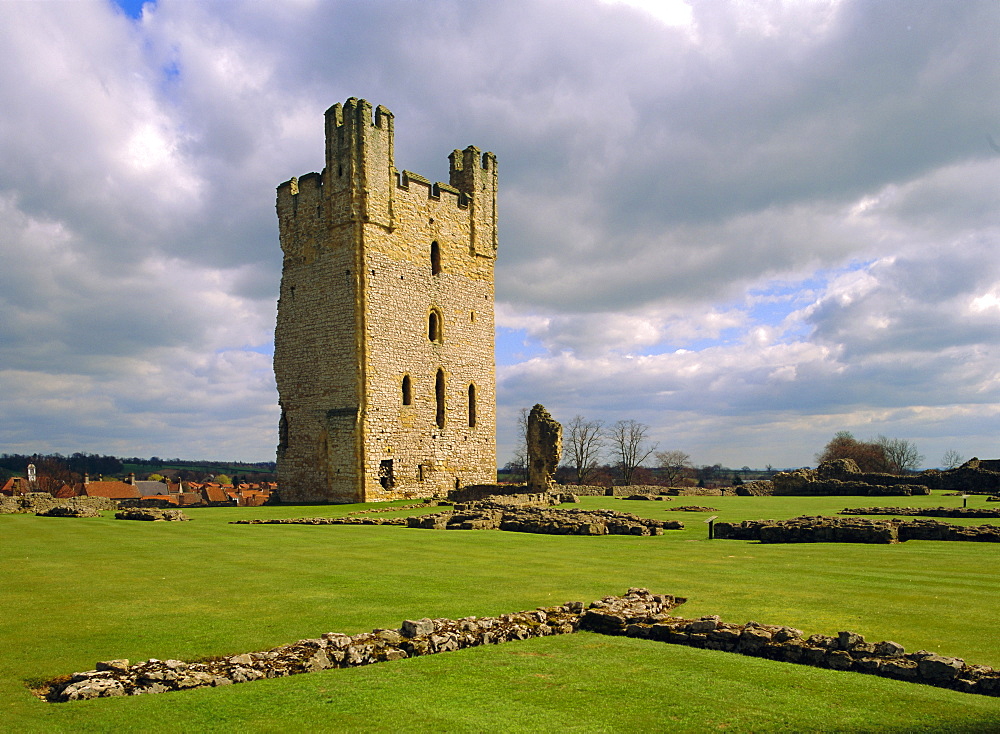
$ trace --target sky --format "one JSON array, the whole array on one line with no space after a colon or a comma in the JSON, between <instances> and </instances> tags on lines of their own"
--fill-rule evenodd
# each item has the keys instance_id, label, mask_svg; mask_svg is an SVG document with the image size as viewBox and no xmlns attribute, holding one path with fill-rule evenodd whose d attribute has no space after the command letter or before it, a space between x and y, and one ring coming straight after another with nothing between
<instances>
[{"instance_id":1,"label":"sky","mask_svg":"<svg viewBox=\"0 0 1000 734\"><path fill-rule=\"evenodd\" d=\"M281 259L273 204L277 184L323 167L323 111L352 96L387 106L395 115L396 166L446 181L449 152L472 144L499 157L500 248L496 271L498 460L513 458L518 410L542 402L557 420L638 420L662 450L685 450L697 465L807 467L836 431L910 439L933 467L948 450L983 458L1000 456L1000 6L997 2L808 0L760 2L599 0L284 0L280 3L165 0L147 2L7 0L0 7L0 453L71 452L252 461L274 460L279 418L271 362Z\"/></svg>"}]
</instances>

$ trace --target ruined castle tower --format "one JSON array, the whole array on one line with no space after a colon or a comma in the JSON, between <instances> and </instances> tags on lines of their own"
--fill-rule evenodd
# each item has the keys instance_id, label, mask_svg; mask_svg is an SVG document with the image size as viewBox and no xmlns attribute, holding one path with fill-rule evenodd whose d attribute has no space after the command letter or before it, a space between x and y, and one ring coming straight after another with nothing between
<instances>
[{"instance_id":1,"label":"ruined castle tower","mask_svg":"<svg viewBox=\"0 0 1000 734\"><path fill-rule=\"evenodd\" d=\"M450 184L435 183L408 171L398 172L394 165L393 116L389 109L352 98L326 111L326 169L287 181L277 188L277 212L284 259L275 340L274 366L281 410L277 456L279 491L284 502L358 502L441 495L459 485L495 482L494 266L497 250L496 200L497 176L495 155L470 147L450 154Z\"/></svg>"}]
</instances>

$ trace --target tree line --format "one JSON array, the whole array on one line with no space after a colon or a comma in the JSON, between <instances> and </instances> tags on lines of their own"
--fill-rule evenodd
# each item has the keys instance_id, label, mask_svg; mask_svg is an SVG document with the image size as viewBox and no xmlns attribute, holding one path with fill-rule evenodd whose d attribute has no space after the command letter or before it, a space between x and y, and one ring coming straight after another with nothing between
<instances>
[{"instance_id":1,"label":"tree line","mask_svg":"<svg viewBox=\"0 0 1000 734\"><path fill-rule=\"evenodd\" d=\"M625 485L640 484L661 484L677 487L684 479L695 478L701 486L722 482L739 484L753 472L747 465L735 471L718 464L695 467L687 453L679 449L660 450L659 444L650 440L650 426L631 419L619 420L610 424L576 415L563 428L563 460L556 478L562 483L583 485L613 482ZM880 435L867 441L857 440L850 431L839 431L815 458L818 463L845 458L854 460L862 472L904 474L919 470L924 458L912 441ZM527 437L528 408L522 408L518 417L520 443L513 460L503 467L507 474L525 476L528 456ZM951 469L961 465L965 460L957 451L949 450L942 459L942 468ZM655 458L655 474L643 465ZM766 478L774 473L773 466L768 465L763 473Z\"/></svg>"}]
</instances>

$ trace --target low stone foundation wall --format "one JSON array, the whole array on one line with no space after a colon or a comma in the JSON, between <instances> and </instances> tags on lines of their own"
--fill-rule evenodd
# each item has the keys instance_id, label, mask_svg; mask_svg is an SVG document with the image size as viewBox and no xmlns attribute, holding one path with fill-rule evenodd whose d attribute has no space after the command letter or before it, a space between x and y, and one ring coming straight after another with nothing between
<instances>
[{"instance_id":1,"label":"low stone foundation wall","mask_svg":"<svg viewBox=\"0 0 1000 734\"><path fill-rule=\"evenodd\" d=\"M923 650L906 654L903 646L891 641L869 643L859 634L843 631L835 637L817 634L804 638L802 631L786 626L766 625L751 621L743 625L723 623L718 616L708 616L695 620L681 618L649 619L644 620L628 616L628 612L610 612L591 608L581 617L580 629L735 653L785 662L869 674L989 696L1000 696L1000 671L984 666L967 664L963 659L943 656Z\"/></svg>"},{"instance_id":2,"label":"low stone foundation wall","mask_svg":"<svg viewBox=\"0 0 1000 734\"><path fill-rule=\"evenodd\" d=\"M91 507L74 507L63 505L56 505L46 510L36 512L36 516L55 517L72 517L76 518L85 517L101 517L101 512Z\"/></svg>"},{"instance_id":3,"label":"low stone foundation wall","mask_svg":"<svg viewBox=\"0 0 1000 734\"><path fill-rule=\"evenodd\" d=\"M607 496L609 488L597 485L567 485L565 490L569 491L578 496Z\"/></svg>"},{"instance_id":4,"label":"low stone foundation wall","mask_svg":"<svg viewBox=\"0 0 1000 734\"><path fill-rule=\"evenodd\" d=\"M518 495L528 493L528 488L526 484L512 484L508 485L492 484L482 484L480 485L468 485L448 492L447 496L448 502L465 502L480 501L492 496Z\"/></svg>"},{"instance_id":5,"label":"low stone foundation wall","mask_svg":"<svg viewBox=\"0 0 1000 734\"><path fill-rule=\"evenodd\" d=\"M683 529L683 523L671 520L665 521L639 517L631 514L607 510L548 509L548 510L493 507L484 507L482 502L466 505L455 505L455 511L407 518L407 523L410 528L485 530L491 529L520 532L567 535L633 535L642 536L661 535L664 529Z\"/></svg>"},{"instance_id":6,"label":"low stone foundation wall","mask_svg":"<svg viewBox=\"0 0 1000 734\"><path fill-rule=\"evenodd\" d=\"M605 491L607 496L621 497L625 497L637 495L650 495L650 496L663 494L667 488L656 485L630 485L626 486L615 486L610 488L610 492Z\"/></svg>"},{"instance_id":7,"label":"low stone foundation wall","mask_svg":"<svg viewBox=\"0 0 1000 734\"><path fill-rule=\"evenodd\" d=\"M732 487L671 487L664 490L667 495L674 496L701 497L716 497L728 495L732 496L736 496L736 488Z\"/></svg>"},{"instance_id":8,"label":"low stone foundation wall","mask_svg":"<svg viewBox=\"0 0 1000 734\"><path fill-rule=\"evenodd\" d=\"M876 515L946 517L1000 518L1000 509L988 508L945 507L927 508L905 507L869 507L867 508L846 508L837 514L844 515Z\"/></svg>"},{"instance_id":9,"label":"low stone foundation wall","mask_svg":"<svg viewBox=\"0 0 1000 734\"><path fill-rule=\"evenodd\" d=\"M167 499L141 498L136 499L127 499L118 501L120 508L142 508L165 509L177 508L176 504Z\"/></svg>"},{"instance_id":10,"label":"low stone foundation wall","mask_svg":"<svg viewBox=\"0 0 1000 734\"><path fill-rule=\"evenodd\" d=\"M446 505L450 505L451 501L431 499L427 499L419 503L415 503L388 507L380 507L354 511L346 514L346 516L357 516L361 515L387 513L404 510Z\"/></svg>"},{"instance_id":11,"label":"low stone foundation wall","mask_svg":"<svg viewBox=\"0 0 1000 734\"><path fill-rule=\"evenodd\" d=\"M455 504L454 510L418 516L383 518L360 517L276 519L255 519L231 521L231 524L248 524L253 525L274 524L339 525L391 525L425 529L448 530L496 530L544 534L575 535L621 535L654 536L662 535L663 530L683 530L683 523L675 520L656 520L610 510L549 509L512 506L490 501Z\"/></svg>"},{"instance_id":12,"label":"low stone foundation wall","mask_svg":"<svg viewBox=\"0 0 1000 734\"><path fill-rule=\"evenodd\" d=\"M1000 526L995 525L961 526L928 519L920 519L899 522L899 541L917 540L958 541L985 542L1000 542Z\"/></svg>"},{"instance_id":13,"label":"low stone foundation wall","mask_svg":"<svg viewBox=\"0 0 1000 734\"><path fill-rule=\"evenodd\" d=\"M780 474L775 477L774 495L854 496L914 496L931 494L928 486L913 484L875 485L860 481L843 481L835 479L824 479L804 481L797 483ZM793 476L803 471L786 473Z\"/></svg>"},{"instance_id":14,"label":"low stone foundation wall","mask_svg":"<svg viewBox=\"0 0 1000 734\"><path fill-rule=\"evenodd\" d=\"M716 521L714 525L714 537L718 539L754 540L766 543L841 542L866 543L898 543L897 529L892 522L858 518L814 517L805 516L783 521L765 520L734 523Z\"/></svg>"},{"instance_id":15,"label":"low stone foundation wall","mask_svg":"<svg viewBox=\"0 0 1000 734\"><path fill-rule=\"evenodd\" d=\"M522 493L520 494L498 495L491 495L481 500L466 502L453 502L455 509L464 511L471 508L492 509L505 509L514 507L525 508L548 508L563 502L566 496L568 501L577 501L574 495L558 495L546 493Z\"/></svg>"},{"instance_id":16,"label":"low stone foundation wall","mask_svg":"<svg viewBox=\"0 0 1000 734\"><path fill-rule=\"evenodd\" d=\"M114 510L118 508L118 501L101 497L86 497L54 498L48 493L39 492L16 496L0 495L0 514L36 514L47 511L55 507L67 507L72 508L85 507L100 511Z\"/></svg>"},{"instance_id":17,"label":"low stone foundation wall","mask_svg":"<svg viewBox=\"0 0 1000 734\"><path fill-rule=\"evenodd\" d=\"M596 485L560 485L561 489L579 496L603 496L626 497L637 495L648 495L652 496L668 493L668 488L657 485L635 485L607 487Z\"/></svg>"},{"instance_id":18,"label":"low stone foundation wall","mask_svg":"<svg viewBox=\"0 0 1000 734\"><path fill-rule=\"evenodd\" d=\"M861 635L844 631L835 637L815 634L806 638L795 628L747 622L743 625L723 623L717 615L691 619L673 617L668 613L687 599L654 593L642 588L631 588L623 597L609 596L588 605L578 602L485 618L405 620L399 629L379 629L355 635L331 633L260 652L251 652L199 662L151 659L132 665L129 660L102 661L94 669L54 679L35 693L52 702L155 693L225 685L336 668L346 668L511 641L583 631L659 641L819 667L872 674L983 695L1000 696L1000 671L925 651L909 653L892 640L869 644Z\"/></svg>"},{"instance_id":19,"label":"low stone foundation wall","mask_svg":"<svg viewBox=\"0 0 1000 734\"><path fill-rule=\"evenodd\" d=\"M191 519L179 509L135 508L129 508L116 512L115 518L121 520L150 521L188 521Z\"/></svg>"},{"instance_id":20,"label":"low stone foundation wall","mask_svg":"<svg viewBox=\"0 0 1000 734\"><path fill-rule=\"evenodd\" d=\"M764 543L789 543L834 542L884 544L918 540L1000 542L1000 526L991 525L971 526L960 526L928 519L905 521L896 519L890 520L874 520L862 518L846 518L815 516L804 516L783 521L767 520L736 523L718 522L714 523L714 537L718 539L749 540Z\"/></svg>"}]
</instances>

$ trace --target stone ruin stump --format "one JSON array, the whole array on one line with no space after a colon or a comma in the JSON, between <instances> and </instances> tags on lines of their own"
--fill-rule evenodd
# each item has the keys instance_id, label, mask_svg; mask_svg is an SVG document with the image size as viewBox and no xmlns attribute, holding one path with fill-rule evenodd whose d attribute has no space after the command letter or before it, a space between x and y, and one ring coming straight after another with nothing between
<instances>
[{"instance_id":1,"label":"stone ruin stump","mask_svg":"<svg viewBox=\"0 0 1000 734\"><path fill-rule=\"evenodd\" d=\"M536 404L530 411L527 428L528 460L528 484L529 492L551 492L555 486L554 476L561 457L562 447L562 427L541 404Z\"/></svg>"}]
</instances>

